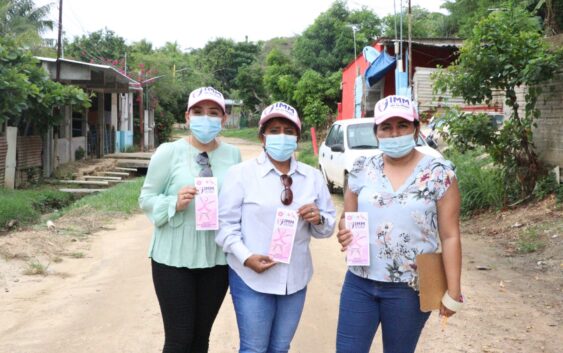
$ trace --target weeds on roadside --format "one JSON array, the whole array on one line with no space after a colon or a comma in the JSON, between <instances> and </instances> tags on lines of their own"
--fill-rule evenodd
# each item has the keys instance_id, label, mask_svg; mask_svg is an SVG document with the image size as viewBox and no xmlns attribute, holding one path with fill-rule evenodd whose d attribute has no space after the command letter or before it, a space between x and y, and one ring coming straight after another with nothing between
<instances>
[{"instance_id":1,"label":"weeds on roadside","mask_svg":"<svg viewBox=\"0 0 563 353\"><path fill-rule=\"evenodd\" d=\"M85 256L86 255L82 252L74 252L68 255L71 257L77 259L84 258Z\"/></svg>"},{"instance_id":2,"label":"weeds on roadside","mask_svg":"<svg viewBox=\"0 0 563 353\"><path fill-rule=\"evenodd\" d=\"M556 202L563 205L563 184L560 184L558 187L556 195Z\"/></svg>"},{"instance_id":3,"label":"weeds on roadside","mask_svg":"<svg viewBox=\"0 0 563 353\"><path fill-rule=\"evenodd\" d=\"M539 229L535 227L529 228L520 233L516 246L517 251L522 254L525 254L535 252L541 250L545 247L545 243L543 239Z\"/></svg>"},{"instance_id":4,"label":"weeds on roadside","mask_svg":"<svg viewBox=\"0 0 563 353\"><path fill-rule=\"evenodd\" d=\"M558 192L559 187L560 188L558 180L556 178L555 173L551 172L550 173L537 181L536 185L533 191L533 194L536 199L541 200L550 195Z\"/></svg>"},{"instance_id":5,"label":"weeds on roadside","mask_svg":"<svg viewBox=\"0 0 563 353\"><path fill-rule=\"evenodd\" d=\"M255 126L251 128L228 129L223 129L221 132L221 136L227 137L231 137L243 139L251 142L255 142L258 143L259 141L258 134L258 130Z\"/></svg>"},{"instance_id":6,"label":"weeds on roadside","mask_svg":"<svg viewBox=\"0 0 563 353\"><path fill-rule=\"evenodd\" d=\"M47 274L47 270L49 266L49 264L45 265L42 264L38 261L32 261L27 263L27 266L23 273L26 275L41 275L46 276Z\"/></svg>"},{"instance_id":7,"label":"weeds on roadside","mask_svg":"<svg viewBox=\"0 0 563 353\"><path fill-rule=\"evenodd\" d=\"M49 187L40 187L22 190L9 190L0 188L0 228L4 227L9 221L13 219L18 221L18 225L24 225L33 223L39 219L41 213L48 212L58 209L70 204L74 199L72 195L57 190Z\"/></svg>"},{"instance_id":8,"label":"weeds on roadside","mask_svg":"<svg viewBox=\"0 0 563 353\"><path fill-rule=\"evenodd\" d=\"M318 160L317 156L314 155L313 147L311 141L306 141L301 143L300 142L297 154L297 159L301 162L305 163L315 168L319 167L318 166Z\"/></svg>"},{"instance_id":9,"label":"weeds on roadside","mask_svg":"<svg viewBox=\"0 0 563 353\"><path fill-rule=\"evenodd\" d=\"M459 185L462 200L461 211L464 216L469 216L473 211L488 209L500 209L504 204L507 197L507 185L503 182L504 177L501 169L494 166L491 158L486 155L481 151L469 151L462 153L450 148L447 153L446 158L452 161L456 167L456 174Z\"/></svg>"},{"instance_id":10,"label":"weeds on roadside","mask_svg":"<svg viewBox=\"0 0 563 353\"><path fill-rule=\"evenodd\" d=\"M139 210L138 199L144 178L137 178L130 182L121 183L104 192L93 195L85 196L70 206L66 211L79 209L83 207L87 207L97 211L115 214L126 214L128 215L136 212Z\"/></svg>"}]
</instances>

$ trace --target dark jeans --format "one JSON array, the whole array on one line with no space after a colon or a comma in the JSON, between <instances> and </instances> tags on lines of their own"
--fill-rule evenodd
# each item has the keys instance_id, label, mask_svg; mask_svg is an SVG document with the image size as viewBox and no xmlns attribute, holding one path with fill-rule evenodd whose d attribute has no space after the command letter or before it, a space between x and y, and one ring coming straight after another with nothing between
<instances>
[{"instance_id":1,"label":"dark jeans","mask_svg":"<svg viewBox=\"0 0 563 353\"><path fill-rule=\"evenodd\" d=\"M421 312L419 308L419 298L417 293L405 283L380 282L362 278L348 271L343 285L340 302L340 309L337 333L337 353L368 353L377 329L381 323L382 329L383 353L413 353L422 330L430 314Z\"/></svg>"},{"instance_id":2,"label":"dark jeans","mask_svg":"<svg viewBox=\"0 0 563 353\"><path fill-rule=\"evenodd\" d=\"M178 268L165 265L152 261L152 274L155 290L159 302L164 325L165 341L163 353L208 353L209 337L212 326L228 289L228 269L226 265L200 269Z\"/></svg>"}]
</instances>

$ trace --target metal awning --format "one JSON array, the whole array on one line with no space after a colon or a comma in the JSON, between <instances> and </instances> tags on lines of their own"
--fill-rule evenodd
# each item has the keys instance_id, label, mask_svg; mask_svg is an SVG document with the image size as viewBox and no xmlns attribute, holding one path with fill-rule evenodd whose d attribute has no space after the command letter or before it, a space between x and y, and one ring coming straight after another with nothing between
<instances>
[{"instance_id":1,"label":"metal awning","mask_svg":"<svg viewBox=\"0 0 563 353\"><path fill-rule=\"evenodd\" d=\"M111 66L89 63L67 59L59 59L60 63L60 82L75 85L84 89L106 93L124 93L136 90L143 91L140 83L127 76ZM57 59L53 58L36 57L49 74L51 79L56 79L56 73Z\"/></svg>"}]
</instances>

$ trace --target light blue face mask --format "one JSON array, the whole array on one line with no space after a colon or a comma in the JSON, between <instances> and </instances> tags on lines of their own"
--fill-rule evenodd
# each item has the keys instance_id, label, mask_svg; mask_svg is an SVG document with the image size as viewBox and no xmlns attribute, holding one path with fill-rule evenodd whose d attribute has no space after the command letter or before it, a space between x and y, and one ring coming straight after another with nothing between
<instances>
[{"instance_id":1,"label":"light blue face mask","mask_svg":"<svg viewBox=\"0 0 563 353\"><path fill-rule=\"evenodd\" d=\"M413 135L409 134L403 136L388 138L379 138L379 149L386 155L392 158L400 158L408 154L415 148L416 144Z\"/></svg>"},{"instance_id":2,"label":"light blue face mask","mask_svg":"<svg viewBox=\"0 0 563 353\"><path fill-rule=\"evenodd\" d=\"M281 162L289 160L297 147L297 136L293 135L277 134L272 135L265 135L266 139L265 145L265 149L268 155L276 161Z\"/></svg>"},{"instance_id":3,"label":"light blue face mask","mask_svg":"<svg viewBox=\"0 0 563 353\"><path fill-rule=\"evenodd\" d=\"M189 127L194 137L201 143L206 144L212 141L218 134L221 130L221 118L214 117L210 117L206 115L200 116L191 116L189 120Z\"/></svg>"}]
</instances>

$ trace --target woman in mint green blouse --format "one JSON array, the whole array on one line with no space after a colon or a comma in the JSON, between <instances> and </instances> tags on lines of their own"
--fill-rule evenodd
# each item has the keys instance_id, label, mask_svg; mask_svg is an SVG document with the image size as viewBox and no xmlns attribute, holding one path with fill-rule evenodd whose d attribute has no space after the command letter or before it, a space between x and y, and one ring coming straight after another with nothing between
<instances>
[{"instance_id":1,"label":"woman in mint green blouse","mask_svg":"<svg viewBox=\"0 0 563 353\"><path fill-rule=\"evenodd\" d=\"M211 87L201 87L190 93L185 119L191 129L191 136L160 145L152 157L139 200L140 206L155 226L149 251L152 265L152 277L163 320L165 334L164 353L181 352L207 352L211 328L228 288L228 275L225 255L220 247L214 241L215 232L196 230L194 198L196 194L194 179L198 177L215 177L220 188L227 168L242 161L239 149L215 139L227 118L223 95Z\"/></svg>"}]
</instances>

